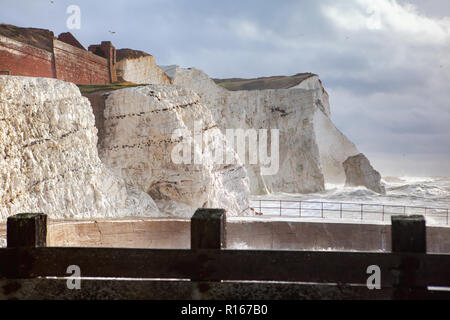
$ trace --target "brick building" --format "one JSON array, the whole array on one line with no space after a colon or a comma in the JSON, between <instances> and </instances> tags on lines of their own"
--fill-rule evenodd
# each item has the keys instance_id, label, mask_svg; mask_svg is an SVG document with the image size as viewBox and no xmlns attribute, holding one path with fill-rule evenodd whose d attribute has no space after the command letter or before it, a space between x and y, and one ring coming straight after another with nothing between
<instances>
[{"instance_id":1,"label":"brick building","mask_svg":"<svg viewBox=\"0 0 450 320\"><path fill-rule=\"evenodd\" d=\"M116 51L111 42L105 41L98 45L90 45L87 51L76 38L69 32L60 34L57 39L52 32L44 29L30 28L22 28L5 24L0 24L0 74L55 78L79 84L107 84L117 81L116 72Z\"/></svg>"}]
</instances>

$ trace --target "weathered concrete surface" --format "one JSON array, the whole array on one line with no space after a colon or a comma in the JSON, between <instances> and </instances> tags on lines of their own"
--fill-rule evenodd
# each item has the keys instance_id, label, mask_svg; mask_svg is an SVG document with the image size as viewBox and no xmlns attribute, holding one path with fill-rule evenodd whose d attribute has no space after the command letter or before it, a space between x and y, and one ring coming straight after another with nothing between
<instances>
[{"instance_id":1,"label":"weathered concrete surface","mask_svg":"<svg viewBox=\"0 0 450 320\"><path fill-rule=\"evenodd\" d=\"M135 218L127 219L102 220L90 221L55 221L50 223L48 235L48 246L88 246L111 247L130 247L153 248L190 248L190 221L186 219L163 219L143 218L144 219Z\"/></svg>"},{"instance_id":2,"label":"weathered concrete surface","mask_svg":"<svg viewBox=\"0 0 450 320\"><path fill-rule=\"evenodd\" d=\"M273 249L310 250L336 250L391 251L391 235L390 224L367 224L331 223L304 221L278 221L270 222L258 221L256 217L249 221L244 221L237 218L227 218L227 248L248 249ZM190 247L190 221L186 219L138 218L120 219L107 219L92 221L61 221L49 220L47 246L88 246L111 247L162 248L179 248L184 249ZM435 253L450 253L450 227L440 227L428 226L427 231L427 251ZM0 225L0 238L6 238L6 230L5 226Z\"/></svg>"},{"instance_id":3,"label":"weathered concrete surface","mask_svg":"<svg viewBox=\"0 0 450 320\"><path fill-rule=\"evenodd\" d=\"M294 222L278 221L270 222L248 221L243 222L234 220L229 230L229 246L240 246L261 249L265 248L270 249L333 250L346 250L377 251L390 250L390 233L386 225L362 224L336 223L304 222Z\"/></svg>"},{"instance_id":4,"label":"weathered concrete surface","mask_svg":"<svg viewBox=\"0 0 450 320\"><path fill-rule=\"evenodd\" d=\"M310 221L275 221L269 222L257 221L257 217L251 221L240 221L232 217L229 222L228 233L228 247L236 247L264 249L319 250L391 251L391 226L387 224L353 223ZM450 251L450 228L429 226L427 230L427 252L445 253Z\"/></svg>"},{"instance_id":5,"label":"weathered concrete surface","mask_svg":"<svg viewBox=\"0 0 450 320\"><path fill-rule=\"evenodd\" d=\"M363 186L378 193L385 194L386 192L384 187L381 183L381 176L378 171L374 169L365 155L361 153L357 155L348 157L343 163L344 168L346 177L345 186Z\"/></svg>"}]
</instances>

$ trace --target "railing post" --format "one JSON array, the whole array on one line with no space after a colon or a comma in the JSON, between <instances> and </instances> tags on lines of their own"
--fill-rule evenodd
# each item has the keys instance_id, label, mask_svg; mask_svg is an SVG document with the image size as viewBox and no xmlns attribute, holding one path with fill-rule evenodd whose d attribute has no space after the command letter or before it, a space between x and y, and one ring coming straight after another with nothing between
<instances>
[{"instance_id":1,"label":"railing post","mask_svg":"<svg viewBox=\"0 0 450 320\"><path fill-rule=\"evenodd\" d=\"M321 202L321 218L324 218L323 206L323 202Z\"/></svg>"},{"instance_id":2,"label":"railing post","mask_svg":"<svg viewBox=\"0 0 450 320\"><path fill-rule=\"evenodd\" d=\"M343 216L342 207L342 203L340 203L340 217L342 220Z\"/></svg>"},{"instance_id":3,"label":"railing post","mask_svg":"<svg viewBox=\"0 0 450 320\"><path fill-rule=\"evenodd\" d=\"M191 250L212 249L220 250L221 249L226 248L226 212L224 209L220 209L198 208L191 219ZM206 265L202 264L201 270L196 270L196 276L191 279L191 281L204 281L206 277L210 281L221 281L221 279L210 279L210 273L214 271L209 269Z\"/></svg>"},{"instance_id":4,"label":"railing post","mask_svg":"<svg viewBox=\"0 0 450 320\"><path fill-rule=\"evenodd\" d=\"M259 213L262 214L262 209L261 200L259 200Z\"/></svg>"},{"instance_id":5,"label":"railing post","mask_svg":"<svg viewBox=\"0 0 450 320\"><path fill-rule=\"evenodd\" d=\"M426 225L424 216L418 215L405 216L405 215L391 216L391 227L392 249L392 253L426 253ZM422 298L427 291L427 287L420 287L415 285L417 277L417 270L420 266L420 262L412 256L405 255L402 259L399 268L396 272L394 282L394 299L401 299Z\"/></svg>"},{"instance_id":6,"label":"railing post","mask_svg":"<svg viewBox=\"0 0 450 320\"><path fill-rule=\"evenodd\" d=\"M282 200L278 201L280 202L280 217L282 214Z\"/></svg>"},{"instance_id":7,"label":"railing post","mask_svg":"<svg viewBox=\"0 0 450 320\"><path fill-rule=\"evenodd\" d=\"M7 222L7 247L46 247L47 243L47 215L40 213L23 213L8 217Z\"/></svg>"},{"instance_id":8,"label":"railing post","mask_svg":"<svg viewBox=\"0 0 450 320\"><path fill-rule=\"evenodd\" d=\"M385 211L385 205L382 205L382 221L384 221Z\"/></svg>"},{"instance_id":9,"label":"railing post","mask_svg":"<svg viewBox=\"0 0 450 320\"><path fill-rule=\"evenodd\" d=\"M299 201L299 217L302 217L302 201Z\"/></svg>"},{"instance_id":10,"label":"railing post","mask_svg":"<svg viewBox=\"0 0 450 320\"><path fill-rule=\"evenodd\" d=\"M226 212L224 209L220 209L198 208L191 219L191 249L222 249L226 247Z\"/></svg>"}]
</instances>

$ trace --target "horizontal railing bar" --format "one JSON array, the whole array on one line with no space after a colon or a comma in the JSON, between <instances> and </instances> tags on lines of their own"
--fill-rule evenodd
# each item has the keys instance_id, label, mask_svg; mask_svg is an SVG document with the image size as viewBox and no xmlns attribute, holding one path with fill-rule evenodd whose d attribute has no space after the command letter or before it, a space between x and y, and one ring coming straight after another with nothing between
<instances>
[{"instance_id":1,"label":"horizontal railing bar","mask_svg":"<svg viewBox=\"0 0 450 320\"><path fill-rule=\"evenodd\" d=\"M396 208L407 208L424 209L443 210L447 210L447 208L430 207L414 206L402 205L380 204L362 203L340 202L319 201L301 200L294 200L266 199L258 199L256 200L249 200L252 202L277 202L281 201L284 202L297 203L302 202L300 203L323 204L334 204L341 205L339 204L348 205L354 205L361 206L359 205L370 206L382 206Z\"/></svg>"},{"instance_id":2,"label":"horizontal railing bar","mask_svg":"<svg viewBox=\"0 0 450 320\"><path fill-rule=\"evenodd\" d=\"M271 250L201 250L165 249L94 248L55 247L27 248L0 248L0 278L29 278L51 276L60 277L69 276L66 272L68 266L75 265L80 267L82 277L104 277L143 278L200 279L205 281L224 280L286 281L330 283L364 284L367 280L367 266L378 265L382 273L381 284L385 287L390 287L397 283L399 272L411 272L417 267L417 274L411 283L411 287L430 286L450 286L450 255L432 254L382 253L362 252L275 251Z\"/></svg>"},{"instance_id":3,"label":"horizontal railing bar","mask_svg":"<svg viewBox=\"0 0 450 320\"><path fill-rule=\"evenodd\" d=\"M342 209L344 210L336 209L331 209L323 208L325 209L317 208L306 208L302 207L302 212L309 211L321 211L342 212L359 213L362 211L358 210L354 210ZM430 218L436 217L440 217L445 218L446 214L435 213L435 214L430 215ZM281 208L277 207L256 207L255 210L258 209L269 209L278 210ZM377 214L383 214L383 212L381 211L369 211L363 210L364 213ZM284 207L281 209L286 210L294 210L298 211L300 207L290 208L286 208ZM394 214L401 214L398 212L389 212L385 211L384 213L385 215Z\"/></svg>"},{"instance_id":4,"label":"horizontal railing bar","mask_svg":"<svg viewBox=\"0 0 450 320\"><path fill-rule=\"evenodd\" d=\"M346 212L350 212L359 213L362 211L358 210L353 210L345 209L341 210L339 209L335 209L323 208L325 209L317 208L309 208L301 207L302 211L302 212L310 210L317 211L321 211ZM281 208L279 207L258 207L260 206L253 208L254 209L272 209L277 210ZM383 212L381 211L371 211L363 210L364 213L383 214ZM290 208L286 207L282 207L283 210L294 210L298 211L299 207ZM438 214L433 214L432 217L446 217L446 215L437 213ZM385 211L384 214L401 214L398 212L391 212Z\"/></svg>"}]
</instances>

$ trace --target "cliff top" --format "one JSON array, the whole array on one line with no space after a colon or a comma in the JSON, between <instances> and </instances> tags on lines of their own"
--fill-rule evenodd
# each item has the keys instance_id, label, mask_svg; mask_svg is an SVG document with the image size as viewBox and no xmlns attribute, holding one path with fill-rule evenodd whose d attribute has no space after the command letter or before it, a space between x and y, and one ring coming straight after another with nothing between
<instances>
[{"instance_id":1,"label":"cliff top","mask_svg":"<svg viewBox=\"0 0 450 320\"><path fill-rule=\"evenodd\" d=\"M53 32L49 30L45 29L35 28L24 28L2 23L0 25L0 34L11 39L31 45L47 51L52 51L52 43L54 36Z\"/></svg>"},{"instance_id":2,"label":"cliff top","mask_svg":"<svg viewBox=\"0 0 450 320\"><path fill-rule=\"evenodd\" d=\"M145 52L138 50L128 49L130 48L123 48L125 49L120 49L116 51L117 62L123 59L136 59L141 57L150 56L152 56L151 55Z\"/></svg>"},{"instance_id":3,"label":"cliff top","mask_svg":"<svg viewBox=\"0 0 450 320\"><path fill-rule=\"evenodd\" d=\"M213 79L217 84L227 89L232 91L245 90L255 90L278 89L286 89L294 87L299 84L303 81L316 75L312 73L299 73L292 76L280 76L262 77L250 79L237 78L221 79Z\"/></svg>"},{"instance_id":4,"label":"cliff top","mask_svg":"<svg viewBox=\"0 0 450 320\"><path fill-rule=\"evenodd\" d=\"M102 92L111 91L132 87L143 86L146 84L138 84L130 82L117 82L115 83L108 84L102 85L77 85L82 95L83 94L88 94L96 92Z\"/></svg>"}]
</instances>

